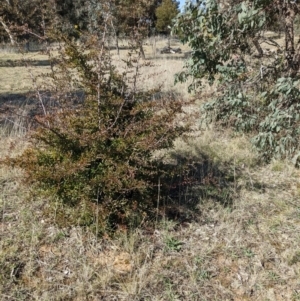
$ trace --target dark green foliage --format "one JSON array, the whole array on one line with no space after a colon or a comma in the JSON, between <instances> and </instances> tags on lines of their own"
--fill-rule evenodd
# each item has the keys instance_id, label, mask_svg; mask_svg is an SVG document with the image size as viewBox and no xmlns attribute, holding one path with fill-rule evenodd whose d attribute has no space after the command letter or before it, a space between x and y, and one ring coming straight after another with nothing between
<instances>
[{"instance_id":1,"label":"dark green foliage","mask_svg":"<svg viewBox=\"0 0 300 301\"><path fill-rule=\"evenodd\" d=\"M171 29L173 19L178 15L179 11L179 2L171 0L163 0L160 6L157 7L155 11L156 17L156 28L158 32L166 33L170 33L170 27Z\"/></svg>"},{"instance_id":2,"label":"dark green foliage","mask_svg":"<svg viewBox=\"0 0 300 301\"><path fill-rule=\"evenodd\" d=\"M60 17L60 21L56 26L61 28L59 29L70 37L79 38L87 32L97 34L101 28L106 14L109 10L107 1L95 1L73 0L62 1L56 0L56 15Z\"/></svg>"},{"instance_id":3,"label":"dark green foliage","mask_svg":"<svg viewBox=\"0 0 300 301\"><path fill-rule=\"evenodd\" d=\"M254 1L231 1L230 5L220 5L220 1L210 0L208 1L199 1L186 7L185 13L179 16L174 30L181 38L184 43L188 43L192 50L191 58L187 61L185 70L177 75L177 81L186 81L190 76L193 80L189 90L200 92L204 82L217 85L217 92L203 105L203 116L209 121L213 121L222 126L229 126L240 132L251 133L253 144L266 162L273 157L292 158L297 164L300 150L299 135L299 67L300 51L299 44L295 47L293 28L293 22L299 11L299 4L266 0ZM272 22L278 22L279 19L286 29L285 45L278 45L270 35L265 35L266 30L271 26ZM265 54L261 46L263 42L273 46L273 52Z\"/></svg>"}]
</instances>

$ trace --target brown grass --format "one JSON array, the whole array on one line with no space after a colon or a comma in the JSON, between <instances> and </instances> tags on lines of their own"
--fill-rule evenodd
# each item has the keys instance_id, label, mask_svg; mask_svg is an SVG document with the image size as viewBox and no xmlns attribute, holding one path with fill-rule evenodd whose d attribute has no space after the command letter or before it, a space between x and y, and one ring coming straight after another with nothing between
<instances>
[{"instance_id":1,"label":"brown grass","mask_svg":"<svg viewBox=\"0 0 300 301\"><path fill-rule=\"evenodd\" d=\"M226 175L233 175L233 186L229 187L232 204L217 202L212 198L199 195L198 204L192 219L185 221L162 219L155 229L143 228L125 232L120 230L114 239L108 237L96 238L93 230L77 227L59 228L56 223L60 210L68 210L59 206L50 209L47 199L40 199L29 193L29 188L21 185L22 171L1 167L0 172L0 300L38 300L42 301L57 300L158 300L207 300L262 301L300 300L299 274L300 270L300 236L299 207L300 188L299 171L286 162L274 161L268 166L259 164L255 153L251 151L247 137L234 135L228 131L220 132L212 128L202 130L195 119L195 132L186 140L179 139L170 153L197 161L204 155L208 156L215 165L221 167ZM17 128L8 135L4 129L1 133L0 158L22 152L26 143L26 133ZM180 70L182 62L170 59L163 62L163 67L157 67L157 71L168 70L164 73L167 91L172 79L171 74L176 70ZM157 77L157 83L152 80L146 84L160 84L162 77ZM189 202L183 194L181 202Z\"/></svg>"},{"instance_id":2,"label":"brown grass","mask_svg":"<svg viewBox=\"0 0 300 301\"><path fill-rule=\"evenodd\" d=\"M49 216L42 215L48 205L46 200L37 199L26 201L27 189L19 184L22 171L1 169L0 177L1 191L0 263L3 286L0 291L1 300L74 300L121 300L298 300L298 275L300 266L299 233L300 228L298 199L300 194L299 172L286 163L275 161L269 166L261 167L255 166L249 157L256 158L251 152L246 152L246 142L237 138L232 140L226 133L221 134L212 131L187 143L177 142L175 148L178 153L197 153L202 148L213 151L215 160L228 160L222 157L231 149L231 156L237 159L230 167L240 171L236 181L237 196L231 206L224 206L209 199L200 200L196 221L185 223L165 220L160 223L155 231L144 228L125 233L121 231L115 239L104 238L98 241L92 231L76 227L61 229L55 225L55 215ZM11 137L3 139L8 147L14 141L14 151L19 151L23 144L22 138L14 139ZM12 152L2 146L1 155ZM222 150L218 143L223 144Z\"/></svg>"}]
</instances>

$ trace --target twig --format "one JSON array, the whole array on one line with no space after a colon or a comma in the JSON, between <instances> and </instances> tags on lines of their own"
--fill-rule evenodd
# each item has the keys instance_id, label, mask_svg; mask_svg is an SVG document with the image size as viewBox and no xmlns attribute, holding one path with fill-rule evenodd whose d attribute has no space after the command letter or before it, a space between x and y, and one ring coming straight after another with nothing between
<instances>
[{"instance_id":1,"label":"twig","mask_svg":"<svg viewBox=\"0 0 300 301\"><path fill-rule=\"evenodd\" d=\"M158 188L157 203L156 218L155 228L157 228L158 218L159 207L160 201L160 177L159 175L158 182Z\"/></svg>"}]
</instances>

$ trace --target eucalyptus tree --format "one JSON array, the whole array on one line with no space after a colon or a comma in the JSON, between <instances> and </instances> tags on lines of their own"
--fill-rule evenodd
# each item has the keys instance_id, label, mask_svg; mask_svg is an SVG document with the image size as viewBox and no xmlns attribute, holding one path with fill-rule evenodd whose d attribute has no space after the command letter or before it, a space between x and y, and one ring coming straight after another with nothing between
<instances>
[{"instance_id":1,"label":"eucalyptus tree","mask_svg":"<svg viewBox=\"0 0 300 301\"><path fill-rule=\"evenodd\" d=\"M176 77L176 81L185 81L192 77L192 83L189 87L190 91L200 92L204 83L215 84L217 91L211 95L202 108L206 120L213 121L222 126L229 126L238 131L251 133L253 145L257 148L263 158L267 161L274 157L282 157L292 158L295 164L299 164L300 152L300 83L299 74L300 52L300 40L296 41L294 28L296 17L299 13L299 1L264 0L244 1L239 0L223 1L211 0L201 1L197 0L188 4L185 8L185 12L178 17L174 30L184 43L188 43L192 50L192 55L186 63L185 69ZM273 25L279 23L280 27L284 28L284 42L280 43L274 37L275 33L270 31Z\"/></svg>"}]
</instances>

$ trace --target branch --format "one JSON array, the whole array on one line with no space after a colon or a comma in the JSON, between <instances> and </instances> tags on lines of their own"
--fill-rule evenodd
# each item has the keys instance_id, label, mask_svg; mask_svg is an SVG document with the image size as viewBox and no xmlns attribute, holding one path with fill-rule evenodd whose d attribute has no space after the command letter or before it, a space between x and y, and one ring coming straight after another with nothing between
<instances>
[{"instance_id":1,"label":"branch","mask_svg":"<svg viewBox=\"0 0 300 301\"><path fill-rule=\"evenodd\" d=\"M11 32L9 28L4 21L1 15L0 18L0 22L2 25L4 29L7 33L10 39L11 43L11 45L15 45L16 43Z\"/></svg>"}]
</instances>

